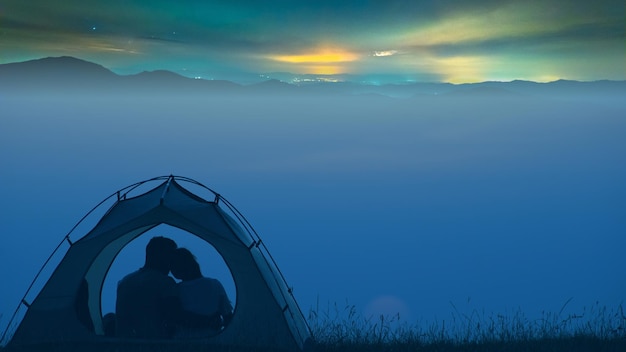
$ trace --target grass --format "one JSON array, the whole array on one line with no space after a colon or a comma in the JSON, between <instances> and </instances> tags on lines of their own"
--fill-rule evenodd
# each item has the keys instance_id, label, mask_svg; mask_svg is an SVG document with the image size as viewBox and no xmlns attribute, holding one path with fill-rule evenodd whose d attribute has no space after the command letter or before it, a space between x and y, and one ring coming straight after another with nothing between
<instances>
[{"instance_id":1,"label":"grass","mask_svg":"<svg viewBox=\"0 0 626 352\"><path fill-rule=\"evenodd\" d=\"M450 319L434 323L410 323L402 321L399 315L389 316L365 317L359 313L355 306L346 303L343 307L336 304L328 305L322 310L319 306L309 312L308 319L315 340L314 351L321 352L345 351L350 352L409 352L614 352L626 352L626 317L622 304L613 310L597 304L576 314L562 315L568 301L558 313L543 312L539 319L528 319L521 310L506 315L490 314L475 310L468 314L461 313L453 304ZM171 350L193 352L206 351L201 347L176 344L172 346L160 346L155 350L153 346L97 346L100 351L156 351L162 352ZM95 347L74 345L41 346L41 348L15 351L90 351ZM249 350L226 348L221 351L242 352ZM13 352L6 348L0 347L1 352Z\"/></svg>"},{"instance_id":2,"label":"grass","mask_svg":"<svg viewBox=\"0 0 626 352\"><path fill-rule=\"evenodd\" d=\"M626 352L626 316L621 305L612 310L597 304L577 314L561 316L569 300L557 314L544 312L539 319L529 320L520 309L511 315L489 314L475 310L468 314L461 314L453 304L453 312L450 319L431 324L402 322L399 315L367 318L359 314L355 306L347 305L342 308L336 305L328 306L322 310L318 308L311 310L308 317L319 352L344 351L426 351L450 352L465 351L488 352L504 351L535 352L579 352L587 351Z\"/></svg>"}]
</instances>

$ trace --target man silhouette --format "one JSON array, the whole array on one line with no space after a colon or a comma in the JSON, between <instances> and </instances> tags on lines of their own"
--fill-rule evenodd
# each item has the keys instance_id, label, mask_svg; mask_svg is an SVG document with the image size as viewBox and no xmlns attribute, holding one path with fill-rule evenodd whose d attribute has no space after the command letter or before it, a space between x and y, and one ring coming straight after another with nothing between
<instances>
[{"instance_id":1,"label":"man silhouette","mask_svg":"<svg viewBox=\"0 0 626 352\"><path fill-rule=\"evenodd\" d=\"M171 332L175 326L172 312L177 304L176 282L169 276L171 258L178 245L172 240L164 237L154 237L149 242L146 248L145 266L126 276L118 283L116 307L116 336L121 337L152 338L163 338L171 336Z\"/></svg>"}]
</instances>

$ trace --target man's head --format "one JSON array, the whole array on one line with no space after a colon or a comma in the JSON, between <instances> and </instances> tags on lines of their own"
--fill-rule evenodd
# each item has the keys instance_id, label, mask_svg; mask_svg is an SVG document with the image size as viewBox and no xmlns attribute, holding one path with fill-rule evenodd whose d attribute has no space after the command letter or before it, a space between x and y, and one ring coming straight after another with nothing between
<instances>
[{"instance_id":1,"label":"man's head","mask_svg":"<svg viewBox=\"0 0 626 352\"><path fill-rule=\"evenodd\" d=\"M145 267L157 270L162 272L165 274L169 274L172 256L178 246L173 240L162 236L157 237L153 237L149 242L146 248L146 256Z\"/></svg>"}]
</instances>

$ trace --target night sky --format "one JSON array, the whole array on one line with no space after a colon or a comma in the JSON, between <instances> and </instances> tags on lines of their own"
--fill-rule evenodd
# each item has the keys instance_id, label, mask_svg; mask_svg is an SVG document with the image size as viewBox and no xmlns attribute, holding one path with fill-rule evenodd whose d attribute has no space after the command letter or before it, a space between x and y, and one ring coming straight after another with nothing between
<instances>
[{"instance_id":1,"label":"night sky","mask_svg":"<svg viewBox=\"0 0 626 352\"><path fill-rule=\"evenodd\" d=\"M626 79L625 56L624 2L619 0L583 1L534 0L530 1L400 1L330 0L278 1L235 0L231 1L97 0L68 0L64 2L4 0L0 5L0 64L51 56L69 55L99 63L119 74L131 74L146 70L167 69L187 76L236 80L240 75L279 72L302 74L353 74L391 81L444 81L453 83L519 79L541 81L564 79L585 80Z\"/></svg>"}]
</instances>

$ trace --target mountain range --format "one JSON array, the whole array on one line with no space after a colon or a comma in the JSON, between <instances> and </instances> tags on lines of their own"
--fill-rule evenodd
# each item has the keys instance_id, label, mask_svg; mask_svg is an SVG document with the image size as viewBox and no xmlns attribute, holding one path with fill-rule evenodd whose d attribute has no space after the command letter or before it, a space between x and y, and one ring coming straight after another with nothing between
<instances>
[{"instance_id":1,"label":"mountain range","mask_svg":"<svg viewBox=\"0 0 626 352\"><path fill-rule=\"evenodd\" d=\"M15 63L0 64L0 95L18 95L38 93L56 94L63 93L123 94L140 93L150 94L217 95L234 95L238 94L296 96L321 95L328 96L358 96L388 98L461 97L474 98L486 97L491 98L521 98L530 96L583 97L597 97L620 98L626 96L626 81L601 81L585 82L562 80L546 83L519 80L508 82L486 82L466 84L458 84L431 82L422 82L378 85L347 81L334 82L310 80L304 80L297 83L291 83L269 78L259 83L244 85L225 80L210 80L189 78L166 70L146 71L132 75L119 75L98 64L72 57L51 57Z\"/></svg>"}]
</instances>

